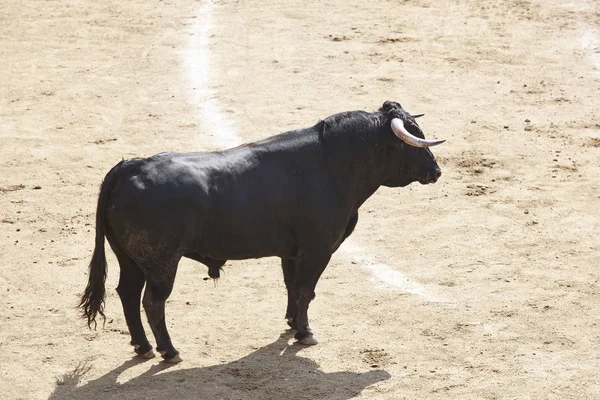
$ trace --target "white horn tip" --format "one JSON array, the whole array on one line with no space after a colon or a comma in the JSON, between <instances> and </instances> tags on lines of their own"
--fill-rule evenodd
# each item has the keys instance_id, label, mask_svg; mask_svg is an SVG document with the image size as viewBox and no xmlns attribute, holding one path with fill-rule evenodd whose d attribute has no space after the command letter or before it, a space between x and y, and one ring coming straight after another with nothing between
<instances>
[{"instance_id":1,"label":"white horn tip","mask_svg":"<svg viewBox=\"0 0 600 400\"><path fill-rule=\"evenodd\" d=\"M391 122L391 126L392 130L397 137L406 143L412 146L417 147L430 147L438 145L446 141L445 139L437 140L428 140L417 137L408 132L404 126L404 122L399 118L393 118Z\"/></svg>"}]
</instances>

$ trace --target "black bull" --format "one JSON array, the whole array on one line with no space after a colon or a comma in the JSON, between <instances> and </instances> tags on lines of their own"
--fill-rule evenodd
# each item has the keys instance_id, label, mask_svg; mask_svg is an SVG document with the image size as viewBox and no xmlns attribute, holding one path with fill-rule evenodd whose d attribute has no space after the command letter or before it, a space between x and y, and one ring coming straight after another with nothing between
<instances>
[{"instance_id":1,"label":"black bull","mask_svg":"<svg viewBox=\"0 0 600 400\"><path fill-rule=\"evenodd\" d=\"M120 264L120 277L117 289L135 350L141 356L150 357L154 355L141 323L140 300L142 289L146 285L142 302L159 351L166 361L180 361L178 352L172 344L165 323L165 302L172 290L178 263L184 256L208 265L210 277L217 278L225 261L272 256L280 256L288 295L286 317L301 344L315 344L316 340L309 327L307 313L317 282L335 251L352 232L358 220L358 209L380 186L399 187L418 181L423 184L436 182L441 173L430 149L410 146L398 138L390 126L392 119L400 119L407 130L419 140L424 135L414 119L398 103L386 102L381 109L373 113L359 111L336 114L309 128L289 132L224 151L189 153L166 153L119 162L105 177L98 199L95 247L89 269L89 280L80 304L83 316L91 327L99 313L103 317L106 271L104 241L106 237Z\"/></svg>"}]
</instances>

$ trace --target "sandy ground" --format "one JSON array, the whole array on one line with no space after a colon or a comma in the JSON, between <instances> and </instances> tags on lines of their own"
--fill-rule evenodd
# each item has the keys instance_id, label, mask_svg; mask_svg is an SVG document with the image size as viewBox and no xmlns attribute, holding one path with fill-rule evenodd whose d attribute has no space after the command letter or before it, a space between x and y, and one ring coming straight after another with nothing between
<instances>
[{"instance_id":1,"label":"sandy ground","mask_svg":"<svg viewBox=\"0 0 600 400\"><path fill-rule=\"evenodd\" d=\"M600 120L598 113L600 8L591 1L376 0L240 1L37 1L4 0L0 9L0 256L0 391L2 399L406 399L588 399L600 398L600 297L598 264ZM356 109L375 110L386 100L396 100L413 113L427 113L419 122L428 136L449 139L435 150L444 174L436 185L381 190L364 205L352 245L335 255L320 282L309 316L321 343L311 348L296 347L284 323L285 291L277 258L228 263L219 284L204 280L206 268L183 260L167 310L170 332L185 362L169 367L155 359L144 363L133 356L115 287L118 267L110 254L106 326L90 332L74 309L86 281L92 245L97 188L106 171L123 157L145 156L166 150L204 150L222 147L225 124L237 139L247 141L311 124L333 113ZM377 278L377 264L384 264L405 281L406 289ZM190 59L190 47L204 44L210 59ZM209 74L207 79L193 78L198 71Z\"/></svg>"}]
</instances>

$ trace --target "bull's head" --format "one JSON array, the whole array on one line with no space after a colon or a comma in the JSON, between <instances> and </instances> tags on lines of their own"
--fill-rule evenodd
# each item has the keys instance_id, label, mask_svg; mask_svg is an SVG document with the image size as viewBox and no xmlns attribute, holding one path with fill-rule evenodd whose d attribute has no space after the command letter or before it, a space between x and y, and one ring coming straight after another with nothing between
<instances>
[{"instance_id":1,"label":"bull's head","mask_svg":"<svg viewBox=\"0 0 600 400\"><path fill-rule=\"evenodd\" d=\"M387 135L391 138L389 142L391 147L389 155L387 177L382 185L392 187L405 186L416 180L422 184L435 183L441 175L441 171L432 153L428 148L442 143L446 140L426 140L421 129L414 119L422 115L412 116L405 111L398 102L386 101L380 110L383 115L383 121Z\"/></svg>"}]
</instances>

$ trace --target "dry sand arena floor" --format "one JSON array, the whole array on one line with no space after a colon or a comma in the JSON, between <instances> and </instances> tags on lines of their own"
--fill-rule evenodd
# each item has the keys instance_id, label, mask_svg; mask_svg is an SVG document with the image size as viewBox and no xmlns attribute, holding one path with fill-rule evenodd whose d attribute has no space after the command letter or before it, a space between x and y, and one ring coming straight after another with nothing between
<instances>
[{"instance_id":1,"label":"dry sand arena floor","mask_svg":"<svg viewBox=\"0 0 600 400\"><path fill-rule=\"evenodd\" d=\"M0 6L0 394L1 399L252 399L600 399L599 178L600 10L598 2L546 0L395 0L274 0L128 1L4 0ZM306 349L295 345L283 319L286 297L278 258L228 263L219 284L204 280L206 267L183 260L167 310L169 330L185 362L172 366L134 358L115 287L119 269L110 251L106 326L90 332L74 308L87 280L87 267L93 246L95 205L99 184L108 169L123 157L148 156L161 151L211 150L306 126L341 110L375 110L386 100L397 100L410 112L427 114L419 121L428 137L449 139L434 150L444 174L436 185L380 190L364 205L352 242L335 255L319 283L309 317L321 344Z\"/></svg>"}]
</instances>

